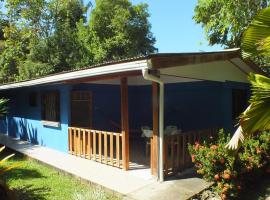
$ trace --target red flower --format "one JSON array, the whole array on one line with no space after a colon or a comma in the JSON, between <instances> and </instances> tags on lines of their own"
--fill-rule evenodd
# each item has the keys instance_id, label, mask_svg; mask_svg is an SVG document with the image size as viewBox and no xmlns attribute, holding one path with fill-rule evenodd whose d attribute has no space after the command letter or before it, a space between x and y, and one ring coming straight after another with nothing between
<instances>
[{"instance_id":1,"label":"red flower","mask_svg":"<svg viewBox=\"0 0 270 200\"><path fill-rule=\"evenodd\" d=\"M195 160L195 155L193 154L192 153L191 158L191 159L194 164Z\"/></svg>"},{"instance_id":2,"label":"red flower","mask_svg":"<svg viewBox=\"0 0 270 200\"><path fill-rule=\"evenodd\" d=\"M197 150L201 147L200 146L199 142L195 142L194 150L198 151Z\"/></svg>"},{"instance_id":3,"label":"red flower","mask_svg":"<svg viewBox=\"0 0 270 200\"><path fill-rule=\"evenodd\" d=\"M224 179L229 180L231 178L230 174L226 173L223 175Z\"/></svg>"},{"instance_id":4,"label":"red flower","mask_svg":"<svg viewBox=\"0 0 270 200\"><path fill-rule=\"evenodd\" d=\"M258 146L256 149L257 154L260 154L262 151Z\"/></svg>"},{"instance_id":5,"label":"red flower","mask_svg":"<svg viewBox=\"0 0 270 200\"><path fill-rule=\"evenodd\" d=\"M242 190L241 185L237 185L237 188L240 192L241 188Z\"/></svg>"},{"instance_id":6,"label":"red flower","mask_svg":"<svg viewBox=\"0 0 270 200\"><path fill-rule=\"evenodd\" d=\"M212 150L216 150L217 149L217 145L213 145L209 148Z\"/></svg>"},{"instance_id":7,"label":"red flower","mask_svg":"<svg viewBox=\"0 0 270 200\"><path fill-rule=\"evenodd\" d=\"M217 173L214 177L214 178L217 182L220 178L220 177Z\"/></svg>"},{"instance_id":8,"label":"red flower","mask_svg":"<svg viewBox=\"0 0 270 200\"><path fill-rule=\"evenodd\" d=\"M221 164L224 164L225 163L225 159L223 158L221 158L220 161Z\"/></svg>"}]
</instances>

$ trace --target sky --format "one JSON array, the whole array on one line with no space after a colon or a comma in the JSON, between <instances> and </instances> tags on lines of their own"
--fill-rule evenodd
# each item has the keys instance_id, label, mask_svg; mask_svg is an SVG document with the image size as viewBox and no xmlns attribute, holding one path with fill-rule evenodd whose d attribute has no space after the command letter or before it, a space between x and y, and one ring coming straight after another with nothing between
<instances>
[{"instance_id":1,"label":"sky","mask_svg":"<svg viewBox=\"0 0 270 200\"><path fill-rule=\"evenodd\" d=\"M149 4L149 12L151 16L149 20L152 25L152 31L157 41L155 46L160 50L158 51L162 53L181 52L186 52L209 51L214 51L224 49L220 46L208 46L204 31L202 27L194 22L192 18L194 14L194 9L197 3L197 0L131 0L132 3L136 4L141 2Z\"/></svg>"}]
</instances>

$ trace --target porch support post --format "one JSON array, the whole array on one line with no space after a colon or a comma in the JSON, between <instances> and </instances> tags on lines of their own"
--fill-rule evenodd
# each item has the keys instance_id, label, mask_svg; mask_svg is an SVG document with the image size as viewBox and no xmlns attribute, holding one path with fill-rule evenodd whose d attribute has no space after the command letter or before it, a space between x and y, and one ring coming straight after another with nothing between
<instances>
[{"instance_id":1,"label":"porch support post","mask_svg":"<svg viewBox=\"0 0 270 200\"><path fill-rule=\"evenodd\" d=\"M123 168L124 170L128 170L129 168L129 127L128 108L128 86L127 79L126 77L122 77L121 80L121 118L122 136L122 152Z\"/></svg>"},{"instance_id":2,"label":"porch support post","mask_svg":"<svg viewBox=\"0 0 270 200\"><path fill-rule=\"evenodd\" d=\"M153 136L151 139L151 159L150 163L151 169L151 174L155 176L158 176L158 142L159 124L159 88L158 83L154 82L152 82L152 103L153 121Z\"/></svg>"}]
</instances>

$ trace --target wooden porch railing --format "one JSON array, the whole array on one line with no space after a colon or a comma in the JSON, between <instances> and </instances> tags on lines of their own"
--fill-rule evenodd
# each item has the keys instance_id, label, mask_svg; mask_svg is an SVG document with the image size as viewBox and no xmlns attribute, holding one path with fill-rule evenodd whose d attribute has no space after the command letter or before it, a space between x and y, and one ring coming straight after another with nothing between
<instances>
[{"instance_id":1,"label":"wooden porch railing","mask_svg":"<svg viewBox=\"0 0 270 200\"><path fill-rule=\"evenodd\" d=\"M123 168L122 163L122 158L121 154L122 152L122 133L118 133L103 131L95 130L80 128L72 127L68 127L68 133L69 153L71 154L89 159L105 164L120 168Z\"/></svg>"},{"instance_id":2,"label":"wooden porch railing","mask_svg":"<svg viewBox=\"0 0 270 200\"><path fill-rule=\"evenodd\" d=\"M190 167L192 167L191 157L189 154L188 148L188 144L193 144L197 141L200 142L207 138L211 136L215 136L217 132L217 129L206 129L208 130L194 131L186 132L173 135L166 135L164 138L164 149L163 153L164 165L164 176L166 177L172 175L174 175Z\"/></svg>"}]
</instances>

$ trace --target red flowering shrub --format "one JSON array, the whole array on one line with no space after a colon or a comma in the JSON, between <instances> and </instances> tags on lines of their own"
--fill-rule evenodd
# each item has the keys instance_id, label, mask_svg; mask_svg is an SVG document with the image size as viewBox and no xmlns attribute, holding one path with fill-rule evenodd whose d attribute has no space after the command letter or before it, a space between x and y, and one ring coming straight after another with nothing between
<instances>
[{"instance_id":1,"label":"red flowering shrub","mask_svg":"<svg viewBox=\"0 0 270 200\"><path fill-rule=\"evenodd\" d=\"M191 155L192 161L195 165L198 174L200 174L208 181L213 182L212 189L220 195L222 199L235 199L247 182L249 177L258 172L268 171L269 166L270 138L268 132L264 132L252 138L246 139L244 144L242 145L237 153L228 151L225 147L231 137L229 134L224 134L223 129L218 133L218 138L215 140L212 139L201 144L197 143L194 145L189 145L189 150Z\"/></svg>"}]
</instances>

